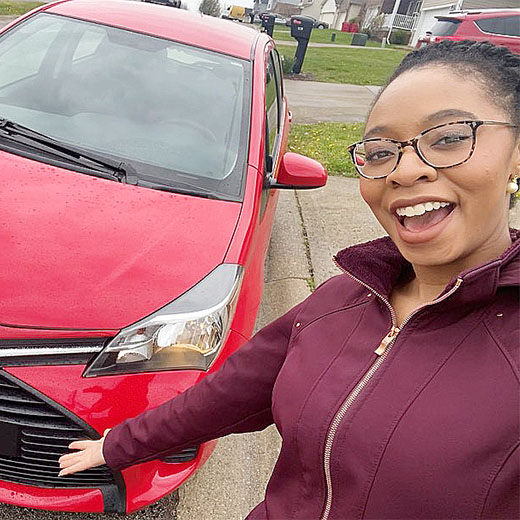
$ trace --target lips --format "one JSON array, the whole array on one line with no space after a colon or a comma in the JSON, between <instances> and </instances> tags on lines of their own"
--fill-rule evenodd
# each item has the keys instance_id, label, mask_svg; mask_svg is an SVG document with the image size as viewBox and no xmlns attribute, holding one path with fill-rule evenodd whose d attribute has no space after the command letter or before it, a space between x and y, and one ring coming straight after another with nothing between
<instances>
[{"instance_id":1,"label":"lips","mask_svg":"<svg viewBox=\"0 0 520 520\"><path fill-rule=\"evenodd\" d=\"M402 239L408 242L421 242L430 240L436 236L442 229L447 222L449 217L456 207L453 202L439 200L435 201L422 200L424 201L413 204L402 202L394 205L392 212L398 223L397 229Z\"/></svg>"}]
</instances>

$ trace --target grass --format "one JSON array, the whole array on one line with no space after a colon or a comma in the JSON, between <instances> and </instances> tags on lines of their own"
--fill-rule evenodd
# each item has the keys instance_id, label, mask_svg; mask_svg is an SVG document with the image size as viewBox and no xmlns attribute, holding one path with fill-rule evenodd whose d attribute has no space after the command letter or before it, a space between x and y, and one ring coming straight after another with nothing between
<instances>
[{"instance_id":1,"label":"grass","mask_svg":"<svg viewBox=\"0 0 520 520\"><path fill-rule=\"evenodd\" d=\"M395 69L407 52L402 50L391 50L385 51L369 49L325 48L312 48L308 47L301 72L312 74L312 79L316 81L362 85L383 85ZM279 52L287 59L292 60L295 51L293 47L277 45Z\"/></svg>"},{"instance_id":2,"label":"grass","mask_svg":"<svg viewBox=\"0 0 520 520\"><path fill-rule=\"evenodd\" d=\"M0 1L0 16L19 16L29 11L38 6L42 5L42 2L28 2L6 1Z\"/></svg>"},{"instance_id":3,"label":"grass","mask_svg":"<svg viewBox=\"0 0 520 520\"><path fill-rule=\"evenodd\" d=\"M350 177L358 177L347 151L347 146L361 139L364 124L360 123L318 123L316 124L292 124L289 136L289 150L316 159L326 167L329 174Z\"/></svg>"},{"instance_id":4,"label":"grass","mask_svg":"<svg viewBox=\"0 0 520 520\"><path fill-rule=\"evenodd\" d=\"M354 33L348 33L332 29L313 29L310 40L311 43L325 43L330 44L351 45ZM295 42L296 40L290 36L290 28L285 28L275 27L273 38L278 41L290 41ZM369 40L366 44L367 47L381 47L381 43L379 42ZM336 36L334 42L331 41L331 36L334 32ZM394 46L391 45L386 48L391 48Z\"/></svg>"}]
</instances>

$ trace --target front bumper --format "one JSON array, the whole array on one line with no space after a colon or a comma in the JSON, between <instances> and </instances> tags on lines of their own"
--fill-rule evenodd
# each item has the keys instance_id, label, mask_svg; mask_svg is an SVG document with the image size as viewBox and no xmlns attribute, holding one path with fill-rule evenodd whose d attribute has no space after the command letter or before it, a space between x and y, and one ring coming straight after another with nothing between
<instances>
[{"instance_id":1,"label":"front bumper","mask_svg":"<svg viewBox=\"0 0 520 520\"><path fill-rule=\"evenodd\" d=\"M216 443L211 442L200 446L190 453L176 454L175 462L153 461L128 468L120 472L112 472L106 467L96 468L68 477L57 477L59 456L66 452L70 438L99 438L103 431L147 409L153 408L188 389L205 376L203 372L184 370L89 378L81 378L85 365L15 366L0 368L0 425L5 433L15 435L17 440L0 449L0 502L31 508L75 512L124 512L129 513L152 504L181 485L207 460ZM216 370L230 353L245 341L241 335L231 331L225 349L211 370Z\"/></svg>"},{"instance_id":2,"label":"front bumper","mask_svg":"<svg viewBox=\"0 0 520 520\"><path fill-rule=\"evenodd\" d=\"M112 486L90 489L70 489L48 488L17 484L0 480L0 502L23 507L68 512L81 512L106 513L110 512L131 513L155 502L171 492L187 480L207 459L211 453L215 444L213 442L200 446L198 457L189 463L179 463L175 464L155 462L151 462L123 470L123 487Z\"/></svg>"}]
</instances>

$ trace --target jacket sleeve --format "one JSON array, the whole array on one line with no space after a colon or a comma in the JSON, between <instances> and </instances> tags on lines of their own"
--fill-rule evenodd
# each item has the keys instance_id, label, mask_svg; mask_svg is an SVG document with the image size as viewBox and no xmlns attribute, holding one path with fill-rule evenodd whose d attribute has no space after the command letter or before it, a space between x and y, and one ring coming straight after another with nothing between
<instances>
[{"instance_id":1,"label":"jacket sleeve","mask_svg":"<svg viewBox=\"0 0 520 520\"><path fill-rule=\"evenodd\" d=\"M302 304L300 304L280 318L261 330L246 344L229 357L220 369L175 398L122 423L112 429L106 437L103 448L103 454L108 466L115 470L158 458L194 445L233 433L241 433L263 429L274 422L271 412L271 396L275 381L285 359L294 320Z\"/></svg>"}]
</instances>

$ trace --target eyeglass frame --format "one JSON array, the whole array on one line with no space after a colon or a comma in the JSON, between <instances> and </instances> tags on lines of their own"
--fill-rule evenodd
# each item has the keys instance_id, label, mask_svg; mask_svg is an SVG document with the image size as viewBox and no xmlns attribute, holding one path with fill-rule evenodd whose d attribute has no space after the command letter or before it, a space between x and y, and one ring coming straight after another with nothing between
<instances>
[{"instance_id":1,"label":"eyeglass frame","mask_svg":"<svg viewBox=\"0 0 520 520\"><path fill-rule=\"evenodd\" d=\"M489 120L460 120L452 122L440 124L425 130L412 139L405 141L401 141L389 138L383 138L377 137L365 139L352 144L347 149L350 154L352 161L357 172L364 178L372 180L383 179L387 177L397 169L403 154L403 149L407 146L412 146L418 157L427 165L436 169L444 169L449 168L463 164L469 160L472 156L476 147L476 133L478 128L483 125L491 125L508 127L513 128L518 128L518 125L506 122ZM472 130L472 146L467 158L462 161L456 163L449 166L438 167L426 160L419 148L417 144L420 138L425 134L433 130L446 126L454 125L456 124L466 124L470 126ZM399 154L395 165L389 174L372 177L362 173L357 165L354 153L356 147L361 144L368 142L374 142L381 141L391 142L398 145Z\"/></svg>"}]
</instances>

